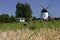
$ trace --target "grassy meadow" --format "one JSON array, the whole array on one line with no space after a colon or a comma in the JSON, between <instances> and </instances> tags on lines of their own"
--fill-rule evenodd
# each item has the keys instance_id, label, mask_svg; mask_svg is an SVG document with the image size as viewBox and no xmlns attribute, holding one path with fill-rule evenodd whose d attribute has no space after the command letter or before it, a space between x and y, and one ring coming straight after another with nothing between
<instances>
[{"instance_id":1,"label":"grassy meadow","mask_svg":"<svg viewBox=\"0 0 60 40\"><path fill-rule=\"evenodd\" d=\"M60 40L60 21L54 21L56 20L52 21L45 21L38 20L34 21L25 22L19 23L21 22L13 23L15 22L11 23L6 23L0 24L0 40Z\"/></svg>"},{"instance_id":2,"label":"grassy meadow","mask_svg":"<svg viewBox=\"0 0 60 40\"><path fill-rule=\"evenodd\" d=\"M0 30L15 30L23 28L25 29L26 28L34 30L32 29L36 29L45 28L43 27L47 28L51 28L55 27L53 28L60 27L60 21L45 21L37 20L35 21L24 22L20 22L14 23L15 22L11 23L6 23L0 24Z\"/></svg>"}]
</instances>

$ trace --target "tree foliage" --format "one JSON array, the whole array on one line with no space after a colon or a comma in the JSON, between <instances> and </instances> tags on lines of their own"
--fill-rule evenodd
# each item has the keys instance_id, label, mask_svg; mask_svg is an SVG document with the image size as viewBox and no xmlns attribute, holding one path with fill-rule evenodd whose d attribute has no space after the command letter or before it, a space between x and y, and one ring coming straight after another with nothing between
<instances>
[{"instance_id":1,"label":"tree foliage","mask_svg":"<svg viewBox=\"0 0 60 40\"><path fill-rule=\"evenodd\" d=\"M32 12L29 4L26 3L24 4L18 2L16 5L16 17L18 17L29 18L32 16Z\"/></svg>"},{"instance_id":2,"label":"tree foliage","mask_svg":"<svg viewBox=\"0 0 60 40\"><path fill-rule=\"evenodd\" d=\"M32 20L37 20L37 18L35 17L33 17Z\"/></svg>"},{"instance_id":3,"label":"tree foliage","mask_svg":"<svg viewBox=\"0 0 60 40\"><path fill-rule=\"evenodd\" d=\"M7 14L3 14L1 15L0 16L0 22L8 23L9 21L9 15Z\"/></svg>"},{"instance_id":4,"label":"tree foliage","mask_svg":"<svg viewBox=\"0 0 60 40\"><path fill-rule=\"evenodd\" d=\"M19 20L17 18L12 15L9 19L10 19L10 22L17 22Z\"/></svg>"},{"instance_id":5,"label":"tree foliage","mask_svg":"<svg viewBox=\"0 0 60 40\"><path fill-rule=\"evenodd\" d=\"M60 20L60 17L55 17L54 20Z\"/></svg>"},{"instance_id":6,"label":"tree foliage","mask_svg":"<svg viewBox=\"0 0 60 40\"><path fill-rule=\"evenodd\" d=\"M0 23L6 23L13 22L17 22L17 18L14 16L10 16L7 14L4 14L0 15Z\"/></svg>"}]
</instances>

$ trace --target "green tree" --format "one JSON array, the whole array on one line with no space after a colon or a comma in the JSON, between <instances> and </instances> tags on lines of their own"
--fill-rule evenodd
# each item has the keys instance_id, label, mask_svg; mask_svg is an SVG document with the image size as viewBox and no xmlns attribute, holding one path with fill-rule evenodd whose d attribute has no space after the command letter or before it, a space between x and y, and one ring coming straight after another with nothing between
<instances>
[{"instance_id":1,"label":"green tree","mask_svg":"<svg viewBox=\"0 0 60 40\"><path fill-rule=\"evenodd\" d=\"M0 23L2 23L2 16L0 14Z\"/></svg>"},{"instance_id":2,"label":"green tree","mask_svg":"<svg viewBox=\"0 0 60 40\"><path fill-rule=\"evenodd\" d=\"M7 14L2 14L1 16L0 14L0 19L1 17L0 21L4 23L8 23L9 21L9 15Z\"/></svg>"},{"instance_id":3,"label":"green tree","mask_svg":"<svg viewBox=\"0 0 60 40\"><path fill-rule=\"evenodd\" d=\"M24 5L18 2L16 5L16 17L23 17L23 13L22 10L23 12L23 7Z\"/></svg>"},{"instance_id":4,"label":"green tree","mask_svg":"<svg viewBox=\"0 0 60 40\"><path fill-rule=\"evenodd\" d=\"M29 4L25 3L24 12L24 17L27 18L31 18L32 16L32 12Z\"/></svg>"},{"instance_id":5,"label":"green tree","mask_svg":"<svg viewBox=\"0 0 60 40\"><path fill-rule=\"evenodd\" d=\"M17 18L12 15L9 19L10 19L10 22L17 22Z\"/></svg>"},{"instance_id":6,"label":"green tree","mask_svg":"<svg viewBox=\"0 0 60 40\"><path fill-rule=\"evenodd\" d=\"M24 4L18 2L16 5L16 17L18 17L29 18L32 16L32 12L29 4L26 3Z\"/></svg>"}]
</instances>

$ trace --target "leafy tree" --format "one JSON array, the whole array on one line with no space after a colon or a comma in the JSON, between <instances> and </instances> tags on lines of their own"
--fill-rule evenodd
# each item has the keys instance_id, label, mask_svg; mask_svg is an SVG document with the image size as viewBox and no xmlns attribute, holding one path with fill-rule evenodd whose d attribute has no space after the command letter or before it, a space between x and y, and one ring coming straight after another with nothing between
<instances>
[{"instance_id":1,"label":"leafy tree","mask_svg":"<svg viewBox=\"0 0 60 40\"><path fill-rule=\"evenodd\" d=\"M0 23L2 23L2 16L0 14Z\"/></svg>"},{"instance_id":2,"label":"leafy tree","mask_svg":"<svg viewBox=\"0 0 60 40\"><path fill-rule=\"evenodd\" d=\"M19 21L18 20L15 16L10 16L10 18L8 14L3 14L1 15L0 16L0 24L3 23L15 22Z\"/></svg>"},{"instance_id":3,"label":"leafy tree","mask_svg":"<svg viewBox=\"0 0 60 40\"><path fill-rule=\"evenodd\" d=\"M60 20L60 17L55 17L54 20Z\"/></svg>"},{"instance_id":4,"label":"leafy tree","mask_svg":"<svg viewBox=\"0 0 60 40\"><path fill-rule=\"evenodd\" d=\"M9 15L7 14L4 14L0 15L0 21L6 23L10 22L9 21Z\"/></svg>"},{"instance_id":5,"label":"leafy tree","mask_svg":"<svg viewBox=\"0 0 60 40\"><path fill-rule=\"evenodd\" d=\"M30 5L26 3L24 9L24 16L25 18L29 18L32 17L32 14L31 10Z\"/></svg>"},{"instance_id":6,"label":"leafy tree","mask_svg":"<svg viewBox=\"0 0 60 40\"><path fill-rule=\"evenodd\" d=\"M18 2L16 5L16 17L21 17L26 18L30 18L32 15L31 9L29 4L26 3L24 4Z\"/></svg>"},{"instance_id":7,"label":"leafy tree","mask_svg":"<svg viewBox=\"0 0 60 40\"><path fill-rule=\"evenodd\" d=\"M17 18L13 16L12 16L8 19L10 19L10 22L17 22Z\"/></svg>"},{"instance_id":8,"label":"leafy tree","mask_svg":"<svg viewBox=\"0 0 60 40\"><path fill-rule=\"evenodd\" d=\"M23 12L23 7L24 5L18 2L16 5L16 17L23 17L23 13L22 10Z\"/></svg>"}]
</instances>

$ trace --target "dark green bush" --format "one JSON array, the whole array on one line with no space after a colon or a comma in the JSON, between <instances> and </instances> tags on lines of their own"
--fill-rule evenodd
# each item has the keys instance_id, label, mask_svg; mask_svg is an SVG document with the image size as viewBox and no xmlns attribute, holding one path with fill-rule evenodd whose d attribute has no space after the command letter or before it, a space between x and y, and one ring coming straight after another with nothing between
<instances>
[{"instance_id":1,"label":"dark green bush","mask_svg":"<svg viewBox=\"0 0 60 40\"><path fill-rule=\"evenodd\" d=\"M27 24L24 24L24 26L27 26Z\"/></svg>"},{"instance_id":2,"label":"dark green bush","mask_svg":"<svg viewBox=\"0 0 60 40\"><path fill-rule=\"evenodd\" d=\"M0 23L8 23L13 22L17 22L18 19L14 16L10 16L7 14L1 14L0 17Z\"/></svg>"},{"instance_id":3,"label":"dark green bush","mask_svg":"<svg viewBox=\"0 0 60 40\"><path fill-rule=\"evenodd\" d=\"M9 15L7 14L4 14L0 15L0 22L3 23L8 23L9 21Z\"/></svg>"},{"instance_id":4,"label":"dark green bush","mask_svg":"<svg viewBox=\"0 0 60 40\"><path fill-rule=\"evenodd\" d=\"M29 27L30 30L35 30L37 28L34 26Z\"/></svg>"},{"instance_id":5,"label":"dark green bush","mask_svg":"<svg viewBox=\"0 0 60 40\"><path fill-rule=\"evenodd\" d=\"M42 23L44 21L41 20L38 22Z\"/></svg>"},{"instance_id":6,"label":"dark green bush","mask_svg":"<svg viewBox=\"0 0 60 40\"><path fill-rule=\"evenodd\" d=\"M16 17L12 16L10 17L9 18L10 22L18 22L18 19Z\"/></svg>"},{"instance_id":7,"label":"dark green bush","mask_svg":"<svg viewBox=\"0 0 60 40\"><path fill-rule=\"evenodd\" d=\"M32 20L37 20L37 18L35 17L33 17Z\"/></svg>"},{"instance_id":8,"label":"dark green bush","mask_svg":"<svg viewBox=\"0 0 60 40\"><path fill-rule=\"evenodd\" d=\"M25 21L26 22L30 21L30 19L28 18L26 18Z\"/></svg>"},{"instance_id":9,"label":"dark green bush","mask_svg":"<svg viewBox=\"0 0 60 40\"><path fill-rule=\"evenodd\" d=\"M57 21L53 20L50 22L54 23Z\"/></svg>"}]
</instances>

